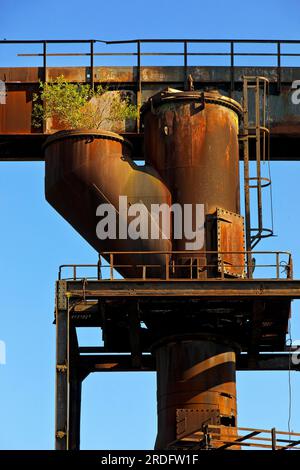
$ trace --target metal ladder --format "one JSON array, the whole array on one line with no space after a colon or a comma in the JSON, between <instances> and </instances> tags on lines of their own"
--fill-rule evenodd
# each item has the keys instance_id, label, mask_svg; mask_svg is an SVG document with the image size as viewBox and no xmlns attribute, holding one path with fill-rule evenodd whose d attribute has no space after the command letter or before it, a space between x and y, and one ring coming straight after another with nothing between
<instances>
[{"instance_id":1,"label":"metal ladder","mask_svg":"<svg viewBox=\"0 0 300 470\"><path fill-rule=\"evenodd\" d=\"M273 236L273 219L272 198L271 201L271 216L272 224L271 228L264 227L263 220L263 215L262 190L269 186L271 195L271 181L270 172L267 178L262 176L261 162L269 162L270 146L270 132L267 122L267 107L269 88L269 80L264 77L256 76L243 76L243 122L242 133L239 139L243 142L244 180L245 214L246 248L247 254L248 277L252 277L252 269L251 250L264 238ZM251 190L256 190L257 208L257 227L251 227ZM249 161L250 145L251 140L255 140L255 152L256 170L254 175L250 175ZM254 118L250 123L249 114L250 110ZM254 100L251 101L251 95L254 95ZM254 105L254 109L250 109L250 105Z\"/></svg>"}]
</instances>

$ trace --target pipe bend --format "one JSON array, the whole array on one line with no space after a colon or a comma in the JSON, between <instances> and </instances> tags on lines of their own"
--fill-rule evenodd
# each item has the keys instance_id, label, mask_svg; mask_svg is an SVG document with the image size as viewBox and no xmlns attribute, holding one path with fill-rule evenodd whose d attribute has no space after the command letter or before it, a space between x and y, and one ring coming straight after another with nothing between
<instances>
[{"instance_id":1,"label":"pipe bend","mask_svg":"<svg viewBox=\"0 0 300 470\"><path fill-rule=\"evenodd\" d=\"M50 137L45 147L45 192L47 201L70 223L97 252L108 251L172 251L171 239L162 239L161 231L158 239L151 239L150 229L151 217L150 212L152 204L166 204L171 205L171 194L154 169L148 165L141 167L135 164L131 157L131 146L127 141L117 134L102 132L89 133L87 132L66 131ZM110 203L119 212L119 196L126 196L128 206L137 203L142 203L148 208L148 219L149 237L145 239L110 239L100 240L96 233L96 226L100 219L96 215L97 207L101 204ZM121 274L127 277L141 276L141 268L136 267L142 264L157 265L157 268L148 269L147 276L156 278L164 264L164 256L155 254L150 255L143 254L134 256L120 255L115 257L115 263L123 265L135 265L131 268L125 267L117 269ZM117 234L118 232L118 216L117 218Z\"/></svg>"}]
</instances>

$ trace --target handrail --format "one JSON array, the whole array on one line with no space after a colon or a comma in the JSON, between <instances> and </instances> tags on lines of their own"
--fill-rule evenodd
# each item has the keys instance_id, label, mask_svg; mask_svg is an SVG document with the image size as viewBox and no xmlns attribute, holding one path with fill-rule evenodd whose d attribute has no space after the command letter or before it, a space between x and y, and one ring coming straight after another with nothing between
<instances>
[{"instance_id":1,"label":"handrail","mask_svg":"<svg viewBox=\"0 0 300 470\"><path fill-rule=\"evenodd\" d=\"M201 256L207 256L209 260L204 266L193 266L197 254L194 250L188 251L123 251L101 252L100 254L106 261L95 264L64 264L59 267L58 279L74 279L115 280L115 271L126 269L128 273L129 271L142 273L133 278L137 280L149 280L153 279L170 280L174 281L179 280L190 280L194 281L201 278L200 273L213 268L216 278L224 279L228 277L226 268L228 265L227 255L241 255L238 261L231 264L231 268L240 268L236 272L244 272L246 265L246 261L251 254L251 261L248 265L248 272L252 272L256 269L265 268L274 270L275 274L270 277L264 277L261 279L283 279L282 272L285 272L287 279L292 279L293 275L293 266L291 253L287 251L207 251L198 253ZM154 255L153 254L164 256L164 260L163 264L152 264L145 261L141 263L140 256ZM97 269L96 275L87 277L78 275L79 268L88 268ZM116 257L122 257L122 255L130 256L133 260L132 264L120 264L120 258L116 262ZM261 261L259 264L256 259L259 255L275 257L273 262ZM61 276L66 269L72 270L72 277L64 278ZM187 263L184 264L176 260L186 258ZM241 279L247 277L244 274L235 276ZM138 256L139 260L134 264L134 256ZM108 277L104 276L106 270L108 270ZM149 276L149 270L153 273ZM196 278L194 269L196 267ZM129 279L133 279L130 275ZM210 276L207 278L214 278Z\"/></svg>"},{"instance_id":2,"label":"handrail","mask_svg":"<svg viewBox=\"0 0 300 470\"><path fill-rule=\"evenodd\" d=\"M300 433L281 431L275 428L269 429L261 429L241 427L229 427L221 425L217 425L207 424L200 429L193 432L188 432L183 435L171 443L168 447L170 449L198 446L214 450L219 451L236 446L243 446L255 448L260 448L280 451L289 449L300 450ZM226 431L230 431L230 433L236 433L236 435L228 435L226 438ZM265 434L270 437L256 437ZM288 439L284 439L283 436L288 436ZM224 437L219 436L222 429L221 433Z\"/></svg>"},{"instance_id":3,"label":"handrail","mask_svg":"<svg viewBox=\"0 0 300 470\"><path fill-rule=\"evenodd\" d=\"M230 57L230 61L229 65L231 70L231 91L234 91L234 77L235 57L276 57L277 79L279 90L281 82L281 66L283 57L300 57L300 53L294 52L282 52L282 46L289 44L300 45L300 40L268 39L171 39L167 39L155 38L153 39L141 39L108 41L99 39L49 39L27 40L0 40L0 45L11 44L40 44L44 47L42 53L33 55L43 56L43 61L44 77L46 80L47 56L52 56L57 54L49 54L47 50L47 45L52 44L90 44L90 52L82 54L90 56L90 81L93 85L94 77L94 57L100 55L113 55L117 56L130 55L137 57L137 61L136 65L138 70L137 77L137 86L140 90L141 76L140 78L141 62L141 56L163 56L174 55L184 57L183 65L185 72L185 83L188 76L188 57L193 56ZM142 44L152 44L159 44L182 44L183 48L182 52L142 52ZM94 50L94 45L98 43L104 44L108 46L113 45L117 45L132 44L136 46L135 52L129 52L99 53ZM189 44L227 44L230 48L228 52L193 52L188 50ZM262 44L270 44L276 46L276 51L272 52L263 52L257 51L237 52L235 46L240 44L251 44L255 45ZM76 55L67 53L64 55Z\"/></svg>"}]
</instances>

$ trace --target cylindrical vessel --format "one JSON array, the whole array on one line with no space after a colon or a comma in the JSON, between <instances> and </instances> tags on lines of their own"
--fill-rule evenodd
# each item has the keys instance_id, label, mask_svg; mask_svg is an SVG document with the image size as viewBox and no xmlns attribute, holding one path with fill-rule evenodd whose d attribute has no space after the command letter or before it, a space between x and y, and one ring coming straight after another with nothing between
<instances>
[{"instance_id":1,"label":"cylindrical vessel","mask_svg":"<svg viewBox=\"0 0 300 470\"><path fill-rule=\"evenodd\" d=\"M240 105L232 99L222 96L217 92L204 93L196 92L162 92L155 100L151 107L149 103L143 110L143 118L145 130L144 141L146 161L158 171L172 193L173 202L196 204L205 204L205 212L208 214L215 213L217 206L239 214L240 209L239 174L238 113L242 111Z\"/></svg>"},{"instance_id":2,"label":"cylindrical vessel","mask_svg":"<svg viewBox=\"0 0 300 470\"><path fill-rule=\"evenodd\" d=\"M132 150L130 143L117 134L106 131L61 131L48 138L45 148L45 192L47 201L99 252L121 252L136 251L145 253L114 255L113 263L116 268L124 277L142 277L142 265L150 265L146 273L147 278L159 276L166 257L162 254L147 254L146 251L168 251L172 249L171 241L161 237L157 239L147 238L131 239L127 232L123 238L119 238L119 224L122 217L126 230L131 218L123 217L119 209L119 196L125 196L127 205L124 214L132 204L138 203L144 205L147 211L146 216L150 225L151 204L171 204L171 197L168 190L155 170L147 167L140 168L130 159ZM105 239L98 239L96 228L100 218L96 212L100 204L107 204L116 210L116 228L115 233Z\"/></svg>"},{"instance_id":3,"label":"cylindrical vessel","mask_svg":"<svg viewBox=\"0 0 300 470\"><path fill-rule=\"evenodd\" d=\"M212 441L211 446L216 447L220 446L222 440L232 440L236 434L236 420L237 416L236 397L236 358L234 346L219 339L212 340L201 337L180 336L173 338L167 338L161 341L155 348L157 375L158 433L155 448L160 449L166 449L172 447L172 443L184 437L188 438L193 432L202 431L205 425L219 426L214 429L219 442Z\"/></svg>"},{"instance_id":4,"label":"cylindrical vessel","mask_svg":"<svg viewBox=\"0 0 300 470\"><path fill-rule=\"evenodd\" d=\"M172 195L172 203L178 203L183 209L185 204L189 204L192 209L192 217L194 229L200 229L196 225L196 210L201 210L199 205L203 205L205 228L201 228L205 234L202 238L204 242L199 251L216 250L216 231L214 225L210 223L209 216L215 214L218 208L239 214L240 209L238 123L238 116L241 111L240 105L232 99L222 96L217 92L202 93L197 91L187 92L182 92L170 89L153 96L144 106L142 112L144 127L144 141L146 162L152 165L158 172L166 184ZM183 230L183 238L173 240L173 250L184 251L189 242Z\"/></svg>"}]
</instances>

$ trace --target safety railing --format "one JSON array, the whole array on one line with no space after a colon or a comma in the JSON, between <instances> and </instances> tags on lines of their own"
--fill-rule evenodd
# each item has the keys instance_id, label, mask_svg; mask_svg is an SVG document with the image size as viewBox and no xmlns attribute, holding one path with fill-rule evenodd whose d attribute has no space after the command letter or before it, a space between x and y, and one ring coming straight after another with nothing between
<instances>
[{"instance_id":1,"label":"safety railing","mask_svg":"<svg viewBox=\"0 0 300 470\"><path fill-rule=\"evenodd\" d=\"M90 81L93 85L94 79L94 60L96 56L131 56L136 58L137 73L136 77L138 89L141 85L141 58L146 56L155 57L159 56L170 57L182 57L182 64L184 68L184 79L186 84L188 77L189 58L194 57L222 57L228 58L228 65L231 70L230 80L231 82L231 90L234 90L234 69L236 66L236 61L238 57L266 57L275 59L273 66L277 68L277 81L279 88L281 83L281 75L282 59L288 57L300 57L300 52L289 52L283 51L284 46L288 45L295 46L300 46L300 40L275 40L221 39L140 39L121 41L107 41L95 39L57 40L50 40L43 39L39 40L0 40L0 46L10 44L18 44L22 45L35 44L41 45L41 51L37 53L19 53L18 56L38 56L42 57L43 76L46 78L47 62L47 57L54 56L82 56L89 57L90 74L89 75ZM48 46L52 44L87 44L89 47L89 52L48 52ZM166 44L179 44L183 47L181 51L144 51L143 46L147 44L161 44L162 46ZM121 51L115 52L110 51L108 46L118 45L123 46L130 44L134 46L134 51L128 52ZM227 50L217 51L206 51L200 48L205 44L226 45ZM99 52L95 50L97 42L107 46L109 50ZM237 47L241 45L249 45L253 50L240 51ZM262 51L256 47L259 45L272 46L274 50L267 49ZM189 46L198 44L200 49L196 51L189 50Z\"/></svg>"},{"instance_id":2,"label":"safety railing","mask_svg":"<svg viewBox=\"0 0 300 470\"><path fill-rule=\"evenodd\" d=\"M227 427L219 425L205 425L202 429L184 436L170 444L169 449L207 449L220 451L235 448L242 448L272 450L300 450L300 433L289 432L276 430L275 428L269 429L260 429L241 427ZM227 433L228 437L225 437Z\"/></svg>"},{"instance_id":3,"label":"safety railing","mask_svg":"<svg viewBox=\"0 0 300 470\"><path fill-rule=\"evenodd\" d=\"M257 251L253 252L241 251L224 252L216 251L208 251L196 253L192 251L137 251L135 252L102 252L97 264L64 264L59 267L58 279L75 280L89 279L94 280L153 280L167 280L171 281L188 280L193 281L207 278L218 279L246 279L246 269L247 259L251 259L247 271L247 276L259 279L293 279L293 265L291 253L281 251Z\"/></svg>"}]
</instances>

